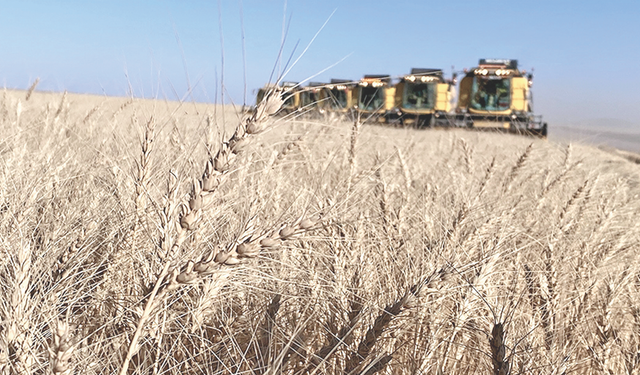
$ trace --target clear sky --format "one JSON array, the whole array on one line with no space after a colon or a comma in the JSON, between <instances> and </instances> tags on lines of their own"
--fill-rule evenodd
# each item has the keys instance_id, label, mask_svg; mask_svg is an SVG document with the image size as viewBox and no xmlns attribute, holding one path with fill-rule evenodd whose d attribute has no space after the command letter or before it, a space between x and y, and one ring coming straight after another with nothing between
<instances>
[{"instance_id":1,"label":"clear sky","mask_svg":"<svg viewBox=\"0 0 640 375\"><path fill-rule=\"evenodd\" d=\"M453 65L458 70L476 65L479 58L517 58L524 69L535 68L533 91L535 109L552 124L598 118L616 118L640 125L640 1L634 0L423 1L303 0L138 1L134 0L50 1L0 1L0 79L7 88L26 88L33 79L41 77L39 89L125 96L131 87L135 96L212 101L218 96L223 71L227 98L241 104L243 100L243 74L241 13L243 9L247 61L246 68L249 103L253 103L255 90L268 80L278 55L283 29L283 18L289 25L283 54L285 62L292 53L295 60L326 21L326 26L285 79L296 81L303 80L346 58L334 67L316 77L313 81L325 81L331 78L359 79L364 74L405 74L413 67L442 68L448 76ZM222 62L222 43L224 47L224 70Z\"/></svg>"}]
</instances>

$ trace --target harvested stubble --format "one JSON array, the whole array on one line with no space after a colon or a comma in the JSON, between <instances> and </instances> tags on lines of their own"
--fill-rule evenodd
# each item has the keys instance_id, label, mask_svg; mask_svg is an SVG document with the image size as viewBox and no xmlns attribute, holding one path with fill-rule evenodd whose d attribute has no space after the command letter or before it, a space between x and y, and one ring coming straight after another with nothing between
<instances>
[{"instance_id":1,"label":"harvested stubble","mask_svg":"<svg viewBox=\"0 0 640 375\"><path fill-rule=\"evenodd\" d=\"M504 374L636 374L640 369L640 275L636 259L639 248L640 170L625 159L585 145L564 145L501 134L396 129L345 121L261 118L265 132L249 130L251 120L215 130L212 106L33 92L27 102L24 92L7 91L2 96L0 198L0 373L171 374L312 374Z\"/></svg>"}]
</instances>

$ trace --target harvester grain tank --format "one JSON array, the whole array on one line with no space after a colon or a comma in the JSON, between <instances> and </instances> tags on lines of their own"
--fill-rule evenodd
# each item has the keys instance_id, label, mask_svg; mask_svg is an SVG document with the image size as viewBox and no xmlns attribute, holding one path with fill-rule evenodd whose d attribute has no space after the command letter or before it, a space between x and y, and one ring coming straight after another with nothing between
<instances>
[{"instance_id":1,"label":"harvester grain tank","mask_svg":"<svg viewBox=\"0 0 640 375\"><path fill-rule=\"evenodd\" d=\"M415 125L421 127L439 125L444 126L448 125L447 115L451 110L451 97L454 86L451 81L447 82L443 77L443 73L441 69L431 69L413 68L410 74L403 76L397 84L395 93L396 111L390 115L392 121L398 117L403 124Z\"/></svg>"},{"instance_id":2,"label":"harvester grain tank","mask_svg":"<svg viewBox=\"0 0 640 375\"><path fill-rule=\"evenodd\" d=\"M385 122L389 113L395 108L395 88L391 83L391 77L388 75L366 75L359 82L357 86L357 111L364 117L372 117L381 122Z\"/></svg>"},{"instance_id":3,"label":"harvester grain tank","mask_svg":"<svg viewBox=\"0 0 640 375\"><path fill-rule=\"evenodd\" d=\"M466 76L460 81L459 96L455 118L456 125L478 128L494 128L506 129L512 132L532 134L542 136L547 136L547 124L542 121L541 116L533 115L530 87L532 83L532 75L518 69L517 60L503 59L480 59L478 67L468 70Z\"/></svg>"},{"instance_id":4,"label":"harvester grain tank","mask_svg":"<svg viewBox=\"0 0 640 375\"><path fill-rule=\"evenodd\" d=\"M322 92L322 103L321 108L329 112L342 113L349 113L356 104L356 97L354 94L358 92L355 88L357 84L350 80L338 79L331 79L330 84L326 85Z\"/></svg>"}]
</instances>

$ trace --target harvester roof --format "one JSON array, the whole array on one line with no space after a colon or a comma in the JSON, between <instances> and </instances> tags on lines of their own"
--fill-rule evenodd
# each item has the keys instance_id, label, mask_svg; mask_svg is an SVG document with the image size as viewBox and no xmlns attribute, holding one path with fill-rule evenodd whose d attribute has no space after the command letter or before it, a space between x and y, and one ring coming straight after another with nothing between
<instances>
[{"instance_id":1,"label":"harvester roof","mask_svg":"<svg viewBox=\"0 0 640 375\"><path fill-rule=\"evenodd\" d=\"M369 74L371 75L364 75L364 78L360 81L359 85L365 87L370 85L373 87L382 87L391 83L391 79L390 75L373 75Z\"/></svg>"},{"instance_id":2,"label":"harvester roof","mask_svg":"<svg viewBox=\"0 0 640 375\"><path fill-rule=\"evenodd\" d=\"M437 82L443 80L443 73L441 69L411 68L411 74L406 75L402 78L404 81L415 82Z\"/></svg>"},{"instance_id":3,"label":"harvester roof","mask_svg":"<svg viewBox=\"0 0 640 375\"><path fill-rule=\"evenodd\" d=\"M479 59L479 67L501 67L511 69L518 69L518 59Z\"/></svg>"},{"instance_id":4,"label":"harvester roof","mask_svg":"<svg viewBox=\"0 0 640 375\"><path fill-rule=\"evenodd\" d=\"M369 79L373 80L374 79L383 80L387 79L390 80L390 75L384 74L366 74L368 75L364 75L364 79Z\"/></svg>"},{"instance_id":5,"label":"harvester roof","mask_svg":"<svg viewBox=\"0 0 640 375\"><path fill-rule=\"evenodd\" d=\"M353 80L339 79L331 79L329 85L327 85L327 88L331 90L335 89L340 90L345 90L356 85L356 82L352 81Z\"/></svg>"},{"instance_id":6,"label":"harvester roof","mask_svg":"<svg viewBox=\"0 0 640 375\"><path fill-rule=\"evenodd\" d=\"M411 75L442 75L443 73L441 69L425 68L412 68L411 71Z\"/></svg>"},{"instance_id":7,"label":"harvester roof","mask_svg":"<svg viewBox=\"0 0 640 375\"><path fill-rule=\"evenodd\" d=\"M518 61L515 59L480 59L477 67L469 70L467 76L483 77L489 79L500 79L510 77L521 77L523 73L518 70Z\"/></svg>"}]
</instances>

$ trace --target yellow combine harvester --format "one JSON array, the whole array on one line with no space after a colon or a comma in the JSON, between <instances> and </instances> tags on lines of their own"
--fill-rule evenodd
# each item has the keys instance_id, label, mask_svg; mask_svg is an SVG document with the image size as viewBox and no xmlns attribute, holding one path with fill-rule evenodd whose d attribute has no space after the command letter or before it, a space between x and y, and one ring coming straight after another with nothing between
<instances>
[{"instance_id":1,"label":"yellow combine harvester","mask_svg":"<svg viewBox=\"0 0 640 375\"><path fill-rule=\"evenodd\" d=\"M330 83L323 88L321 95L322 100L321 109L325 111L345 114L350 112L356 104L356 97L353 93L357 93L356 85L353 81L341 79L331 79Z\"/></svg>"},{"instance_id":2,"label":"yellow combine harvester","mask_svg":"<svg viewBox=\"0 0 640 375\"><path fill-rule=\"evenodd\" d=\"M517 60L501 59L481 59L477 67L466 71L466 76L460 81L459 97L454 120L456 125L463 127L505 129L512 132L532 134L544 137L547 135L547 124L542 121L541 116L534 116L532 107L530 87L532 83L532 75L518 69Z\"/></svg>"},{"instance_id":3,"label":"yellow combine harvester","mask_svg":"<svg viewBox=\"0 0 640 375\"><path fill-rule=\"evenodd\" d=\"M297 111L306 113L327 112L350 114L354 111L364 119L381 122L411 124L419 127L432 126L451 126L486 129L501 129L517 133L530 134L547 137L547 123L542 121L542 117L533 113L531 94L532 75L518 69L517 60L501 59L481 59L477 67L470 70L465 70L465 77L460 81L458 101L454 112L450 112L455 90L456 74L449 81L445 80L441 69L412 69L410 74L401 77L394 87L390 75L366 75L358 82L333 79L329 84L311 83L302 90L296 82L283 82L281 88L285 102L280 113L289 114ZM278 87L267 85L258 91L257 102L261 101L266 92Z\"/></svg>"},{"instance_id":4,"label":"yellow combine harvester","mask_svg":"<svg viewBox=\"0 0 640 375\"><path fill-rule=\"evenodd\" d=\"M323 100L322 96L323 92L324 83L316 82L310 82L308 86L303 89L301 89L299 94L300 98L300 109L306 113L317 112L319 109Z\"/></svg>"},{"instance_id":5,"label":"yellow combine harvester","mask_svg":"<svg viewBox=\"0 0 640 375\"><path fill-rule=\"evenodd\" d=\"M396 111L389 116L389 122L400 122L405 125L414 125L419 127L436 126L445 126L449 124L446 116L451 110L451 104L452 90L455 87L453 81L449 82L444 80L443 73L441 69L430 69L412 68L411 74L403 76L396 85L395 95Z\"/></svg>"},{"instance_id":6,"label":"yellow combine harvester","mask_svg":"<svg viewBox=\"0 0 640 375\"><path fill-rule=\"evenodd\" d=\"M354 90L356 101L356 111L364 118L374 118L380 122L386 122L388 116L395 107L395 88L391 83L391 77L388 75L366 75L358 83Z\"/></svg>"}]
</instances>

